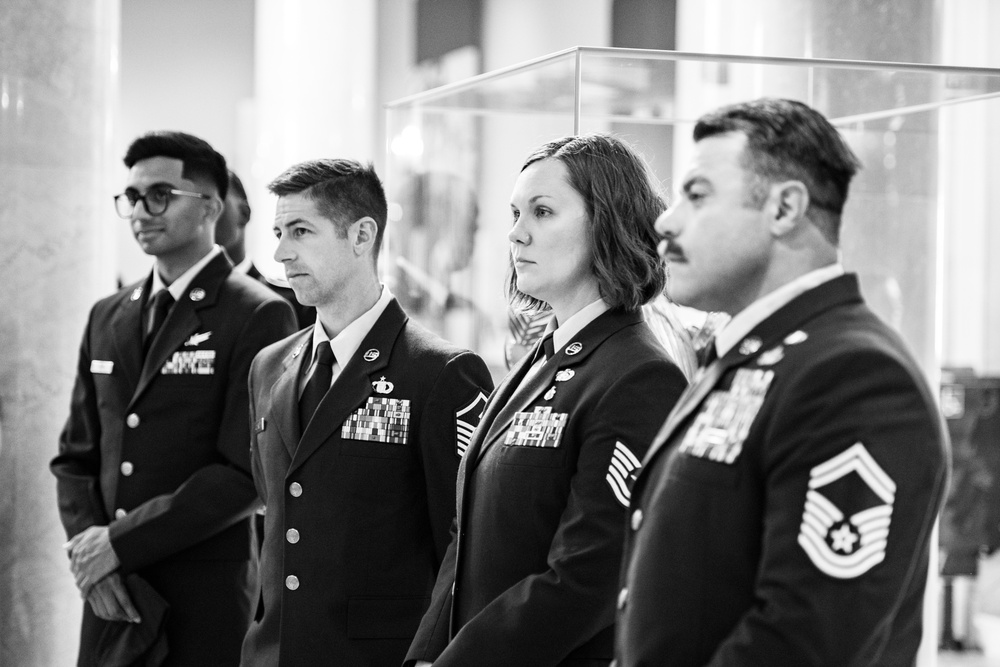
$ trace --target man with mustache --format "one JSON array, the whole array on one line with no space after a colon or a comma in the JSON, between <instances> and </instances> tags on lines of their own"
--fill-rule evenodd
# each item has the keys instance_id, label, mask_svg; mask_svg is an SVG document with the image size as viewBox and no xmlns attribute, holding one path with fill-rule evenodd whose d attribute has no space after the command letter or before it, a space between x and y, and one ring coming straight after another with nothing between
<instances>
[{"instance_id":1,"label":"man with mustache","mask_svg":"<svg viewBox=\"0 0 1000 667\"><path fill-rule=\"evenodd\" d=\"M722 311L734 316L716 335L708 362L668 418L649 451L633 488L618 609L617 667L646 665L701 666L913 665L921 638L921 617L932 529L948 476L947 436L930 387L901 339L863 303L856 275L844 273L838 247L842 208L859 161L824 116L796 101L766 99L727 107L701 117L694 130L695 150L677 201L657 222L662 252L670 264L670 294L677 302L707 311Z\"/></svg>"}]
</instances>

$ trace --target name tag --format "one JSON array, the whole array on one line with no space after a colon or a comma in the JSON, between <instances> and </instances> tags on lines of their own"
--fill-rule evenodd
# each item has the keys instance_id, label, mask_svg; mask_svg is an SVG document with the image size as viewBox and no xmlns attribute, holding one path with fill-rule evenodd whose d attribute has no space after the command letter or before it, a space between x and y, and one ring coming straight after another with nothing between
<instances>
[{"instance_id":1,"label":"name tag","mask_svg":"<svg viewBox=\"0 0 1000 667\"><path fill-rule=\"evenodd\" d=\"M568 420L568 413L552 413L552 407L536 407L533 412L520 412L515 414L512 424L505 435L504 445L554 448L560 445L561 436Z\"/></svg>"},{"instance_id":2,"label":"name tag","mask_svg":"<svg viewBox=\"0 0 1000 667\"><path fill-rule=\"evenodd\" d=\"M351 414L342 426L341 437L347 439L380 442L392 444L406 444L407 440L410 415L410 400L384 397L369 397L364 407Z\"/></svg>"},{"instance_id":3,"label":"name tag","mask_svg":"<svg viewBox=\"0 0 1000 667\"><path fill-rule=\"evenodd\" d=\"M114 361L104 360L91 360L90 372L96 374L112 374L114 365Z\"/></svg>"},{"instance_id":4,"label":"name tag","mask_svg":"<svg viewBox=\"0 0 1000 667\"><path fill-rule=\"evenodd\" d=\"M172 356L164 365L160 373L166 375L173 374L181 375L186 374L209 375L214 374L214 363L216 354L216 350L200 350L196 351L175 351Z\"/></svg>"}]
</instances>

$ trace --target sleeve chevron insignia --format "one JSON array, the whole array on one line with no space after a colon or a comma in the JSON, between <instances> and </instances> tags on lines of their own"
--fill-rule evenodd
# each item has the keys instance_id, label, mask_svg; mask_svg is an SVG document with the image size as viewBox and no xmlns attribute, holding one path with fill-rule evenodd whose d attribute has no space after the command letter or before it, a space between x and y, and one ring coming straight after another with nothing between
<instances>
[{"instance_id":1,"label":"sleeve chevron insignia","mask_svg":"<svg viewBox=\"0 0 1000 667\"><path fill-rule=\"evenodd\" d=\"M621 441L617 441L609 466L606 480L619 503L627 508L630 502L631 490L631 483L636 477L641 466L640 462L630 450Z\"/></svg>"},{"instance_id":2,"label":"sleeve chevron insignia","mask_svg":"<svg viewBox=\"0 0 1000 667\"><path fill-rule=\"evenodd\" d=\"M467 405L456 412L456 433L457 453L460 459L464 455L471 441L473 433L478 425L487 402L487 395L480 391L476 397Z\"/></svg>"},{"instance_id":3,"label":"sleeve chevron insignia","mask_svg":"<svg viewBox=\"0 0 1000 667\"><path fill-rule=\"evenodd\" d=\"M825 574L838 579L853 579L863 574L885 559L896 488L896 484L875 460L861 442L857 442L846 450L812 469L805 501L798 542L814 565ZM864 493L853 492L849 496L871 498L864 506L847 508L837 505L831 492L837 484L850 485Z\"/></svg>"}]
</instances>

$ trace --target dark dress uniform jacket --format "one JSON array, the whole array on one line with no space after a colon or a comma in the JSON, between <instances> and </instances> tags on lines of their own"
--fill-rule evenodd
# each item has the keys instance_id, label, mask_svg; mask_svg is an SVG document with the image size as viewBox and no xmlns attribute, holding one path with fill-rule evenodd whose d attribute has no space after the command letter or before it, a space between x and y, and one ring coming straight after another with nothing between
<instances>
[{"instance_id":1,"label":"dark dress uniform jacket","mask_svg":"<svg viewBox=\"0 0 1000 667\"><path fill-rule=\"evenodd\" d=\"M266 349L255 360L251 374L253 428L252 449L255 482L266 505L260 600L243 648L243 666L376 665L399 666L426 606L445 550L454 513L455 483L460 451L477 422L493 385L487 367L477 355L450 345L409 320L393 298L335 381L303 433L299 423L297 385L311 361L312 326ZM378 403L388 401L397 422L388 427L376 416Z\"/></svg>"},{"instance_id":2,"label":"dark dress uniform jacket","mask_svg":"<svg viewBox=\"0 0 1000 667\"><path fill-rule=\"evenodd\" d=\"M451 544L434 591L434 598L409 651L408 660L430 660L438 667L463 666L606 665L613 656L614 607L630 479L657 430L687 383L637 312L610 309L588 324L532 378L520 386L534 355L526 355L494 393L459 471L457 537ZM526 432L525 412L537 426L565 419L560 438L548 433L541 442Z\"/></svg>"},{"instance_id":3,"label":"dark dress uniform jacket","mask_svg":"<svg viewBox=\"0 0 1000 667\"><path fill-rule=\"evenodd\" d=\"M170 665L221 665L237 663L241 639L249 621L252 585L247 576L249 552L248 516L258 503L250 472L247 376L252 359L262 347L294 332L293 315L287 303L252 279L232 271L228 259L220 253L196 275L159 330L144 362L142 349L143 311L152 276L98 302L92 309L83 337L69 416L51 469L56 476L60 516L69 537L93 525L110 525L110 539L124 574L138 573L170 604L167 623ZM87 604L84 615L80 662L87 665L107 623L96 618Z\"/></svg>"},{"instance_id":4,"label":"dark dress uniform jacket","mask_svg":"<svg viewBox=\"0 0 1000 667\"><path fill-rule=\"evenodd\" d=\"M931 390L901 340L863 304L855 275L845 275L805 292L759 324L742 342L705 370L680 401L647 455L633 491L618 622L617 666L835 666L912 665L921 637L921 611L928 566L929 539L947 479L947 441Z\"/></svg>"}]
</instances>

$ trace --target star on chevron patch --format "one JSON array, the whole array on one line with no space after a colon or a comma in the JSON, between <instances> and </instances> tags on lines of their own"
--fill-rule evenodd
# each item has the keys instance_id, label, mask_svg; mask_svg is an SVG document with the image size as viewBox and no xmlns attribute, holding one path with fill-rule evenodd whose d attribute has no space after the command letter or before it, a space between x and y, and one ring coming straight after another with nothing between
<instances>
[{"instance_id":1,"label":"star on chevron patch","mask_svg":"<svg viewBox=\"0 0 1000 667\"><path fill-rule=\"evenodd\" d=\"M460 459L464 455L471 441L472 436L482 416L488 398L485 393L479 392L477 396L467 405L456 412L456 423L457 453Z\"/></svg>"},{"instance_id":2,"label":"star on chevron patch","mask_svg":"<svg viewBox=\"0 0 1000 667\"><path fill-rule=\"evenodd\" d=\"M861 442L857 443L811 470L798 540L799 544L816 567L829 576L840 579L856 578L884 560L885 556L896 489L896 484L878 464Z\"/></svg>"}]
</instances>

